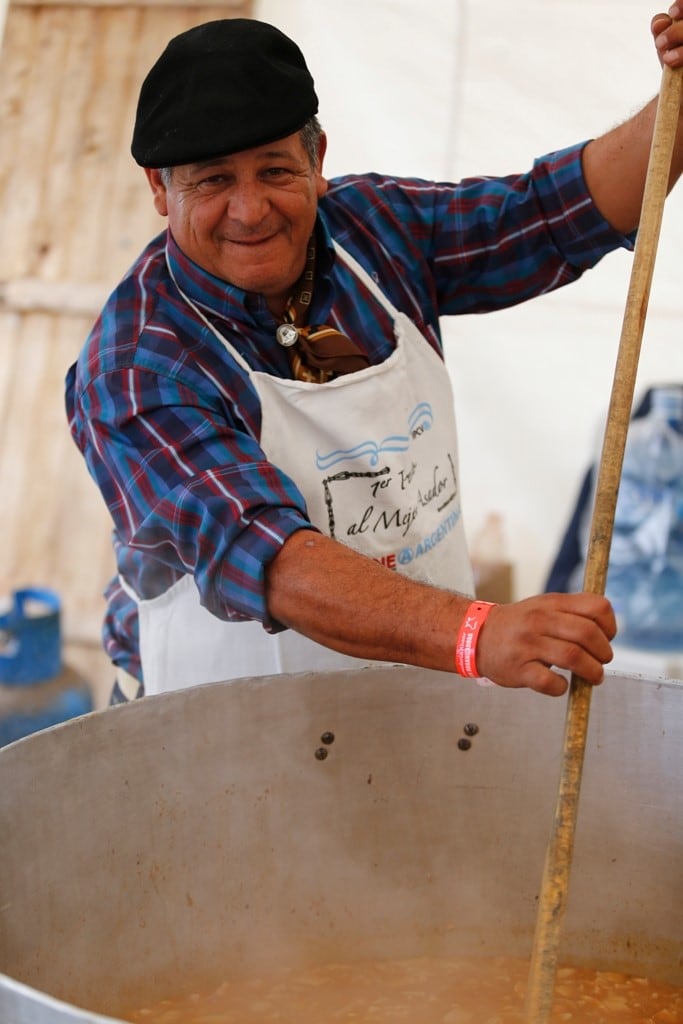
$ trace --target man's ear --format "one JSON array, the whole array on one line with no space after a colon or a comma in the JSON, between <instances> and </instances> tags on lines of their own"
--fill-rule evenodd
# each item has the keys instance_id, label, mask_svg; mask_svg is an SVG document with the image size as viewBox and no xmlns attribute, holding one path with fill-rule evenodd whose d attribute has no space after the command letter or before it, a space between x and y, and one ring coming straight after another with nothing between
<instances>
[{"instance_id":1,"label":"man's ear","mask_svg":"<svg viewBox=\"0 0 683 1024\"><path fill-rule=\"evenodd\" d=\"M168 214L168 209L166 185L163 180L160 169L150 168L144 168L153 196L154 205L157 212L165 218Z\"/></svg>"},{"instance_id":2,"label":"man's ear","mask_svg":"<svg viewBox=\"0 0 683 1024\"><path fill-rule=\"evenodd\" d=\"M322 171L324 159L327 147L327 135L322 131L319 141L317 166L316 167L316 189L318 198L321 198L327 190L328 184L326 179L323 175Z\"/></svg>"}]
</instances>

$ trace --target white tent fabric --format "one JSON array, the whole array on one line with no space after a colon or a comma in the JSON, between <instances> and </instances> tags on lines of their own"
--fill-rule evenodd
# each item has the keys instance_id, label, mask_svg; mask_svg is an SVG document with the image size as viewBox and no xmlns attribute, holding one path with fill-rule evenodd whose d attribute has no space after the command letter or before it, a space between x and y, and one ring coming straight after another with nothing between
<instances>
[{"instance_id":1,"label":"white tent fabric","mask_svg":"<svg viewBox=\"0 0 683 1024\"><path fill-rule=\"evenodd\" d=\"M368 170L453 179L473 174L495 174L526 170L537 155L601 133L629 115L657 91L661 73L649 32L650 16L668 6L636 0L520 0L512 6L507 0L344 0L256 0L254 15L278 26L298 41L307 57L320 97L320 116L330 140L325 170L329 175ZM446 352L456 394L466 526L472 537L490 511L502 512L519 598L540 590L568 519L585 469L598 451L611 388L632 257L622 252L611 255L577 284L503 313L444 321ZM676 243L683 235L683 188L681 184L668 201L663 225L635 396L654 383L683 380L683 292Z\"/></svg>"}]
</instances>

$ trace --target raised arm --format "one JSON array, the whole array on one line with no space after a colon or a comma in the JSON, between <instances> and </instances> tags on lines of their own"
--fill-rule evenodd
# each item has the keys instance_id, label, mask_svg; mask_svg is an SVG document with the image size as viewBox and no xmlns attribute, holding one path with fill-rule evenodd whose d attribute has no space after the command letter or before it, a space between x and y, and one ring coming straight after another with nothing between
<instances>
[{"instance_id":1,"label":"raised arm","mask_svg":"<svg viewBox=\"0 0 683 1024\"><path fill-rule=\"evenodd\" d=\"M638 113L606 134L590 142L583 152L583 167L587 185L599 210L614 228L626 234L638 226L655 117L657 101L653 99ZM652 18L651 29L661 64L676 68L683 67L683 6L673 5L667 14L657 14ZM673 155L669 189L673 186L683 172L683 111L679 116L679 128Z\"/></svg>"}]
</instances>

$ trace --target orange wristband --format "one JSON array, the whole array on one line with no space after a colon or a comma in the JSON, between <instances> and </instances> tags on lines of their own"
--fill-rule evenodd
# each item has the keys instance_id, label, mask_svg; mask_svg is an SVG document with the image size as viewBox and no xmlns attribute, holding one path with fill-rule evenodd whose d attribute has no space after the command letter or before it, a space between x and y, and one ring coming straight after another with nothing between
<instances>
[{"instance_id":1,"label":"orange wristband","mask_svg":"<svg viewBox=\"0 0 683 1024\"><path fill-rule=\"evenodd\" d=\"M456 638L455 653L455 668L457 673L464 677L480 677L476 664L476 649L480 631L492 607L496 607L494 602L474 601L469 606L462 621Z\"/></svg>"}]
</instances>

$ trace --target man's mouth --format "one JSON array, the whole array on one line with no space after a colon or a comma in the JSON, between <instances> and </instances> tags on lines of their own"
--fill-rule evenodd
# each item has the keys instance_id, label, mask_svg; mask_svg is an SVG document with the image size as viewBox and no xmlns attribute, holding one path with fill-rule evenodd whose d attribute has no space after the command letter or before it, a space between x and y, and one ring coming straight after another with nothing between
<instances>
[{"instance_id":1,"label":"man's mouth","mask_svg":"<svg viewBox=\"0 0 683 1024\"><path fill-rule=\"evenodd\" d=\"M258 237L230 238L226 240L235 245L249 247L255 247L266 244L273 240L276 233L272 233L267 235Z\"/></svg>"}]
</instances>

